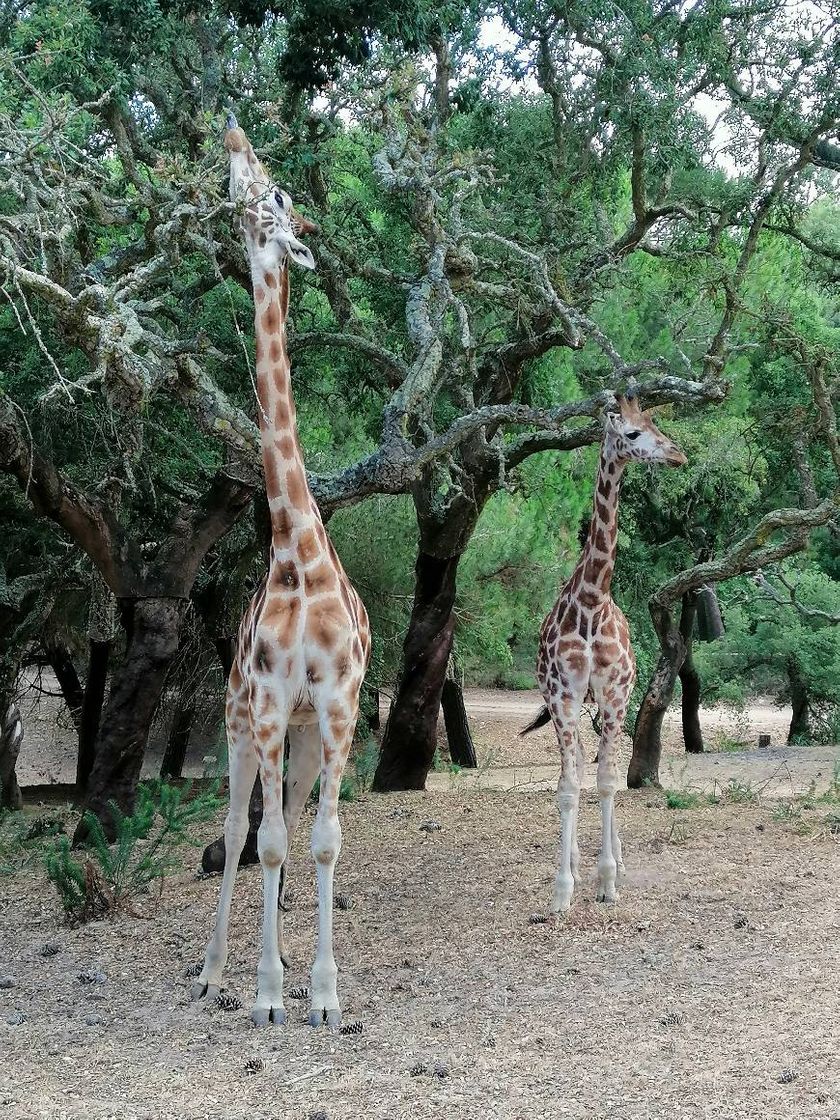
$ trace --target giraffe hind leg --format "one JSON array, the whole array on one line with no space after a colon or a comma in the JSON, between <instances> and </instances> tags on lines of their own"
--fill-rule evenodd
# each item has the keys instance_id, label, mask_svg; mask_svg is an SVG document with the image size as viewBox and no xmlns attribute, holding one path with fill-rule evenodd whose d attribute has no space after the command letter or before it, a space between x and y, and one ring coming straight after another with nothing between
<instances>
[{"instance_id":1,"label":"giraffe hind leg","mask_svg":"<svg viewBox=\"0 0 840 1120\"><path fill-rule=\"evenodd\" d=\"M624 710L616 698L610 704L608 699L608 705L602 713L602 732L599 748L597 787L601 805L602 825L602 843L598 863L598 885L597 900L609 903L617 902L619 897L616 888L619 873L623 870L621 847L617 827L614 798L619 784L617 746Z\"/></svg>"},{"instance_id":2,"label":"giraffe hind leg","mask_svg":"<svg viewBox=\"0 0 840 1120\"><path fill-rule=\"evenodd\" d=\"M333 891L335 867L341 848L342 834L338 813L338 804L341 780L351 745L356 721L354 717L342 724L323 718L321 722L322 750L319 802L311 839L311 852L316 864L318 895L318 926L317 949L311 972L311 1000L309 1023L314 1027L324 1024L334 1029L341 1023L341 1010L337 990L337 969L333 947Z\"/></svg>"}]
</instances>

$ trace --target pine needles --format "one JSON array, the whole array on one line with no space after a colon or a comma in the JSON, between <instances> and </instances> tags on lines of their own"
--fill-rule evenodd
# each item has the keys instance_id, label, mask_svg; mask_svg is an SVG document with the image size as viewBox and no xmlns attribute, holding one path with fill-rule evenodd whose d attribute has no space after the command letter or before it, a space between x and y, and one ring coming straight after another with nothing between
<instances>
[{"instance_id":1,"label":"pine needles","mask_svg":"<svg viewBox=\"0 0 840 1120\"><path fill-rule=\"evenodd\" d=\"M125 815L113 801L109 803L117 839L109 844L100 820L88 810L84 818L89 838L87 851L77 856L66 836L58 837L45 857L47 875L58 893L67 921L71 924L80 924L130 909L132 900L149 890L154 881L160 882L180 865L176 850L185 843L193 843L190 834L192 827L211 818L219 808L218 783L192 798L190 783L180 787L160 782L139 785L135 811Z\"/></svg>"}]
</instances>

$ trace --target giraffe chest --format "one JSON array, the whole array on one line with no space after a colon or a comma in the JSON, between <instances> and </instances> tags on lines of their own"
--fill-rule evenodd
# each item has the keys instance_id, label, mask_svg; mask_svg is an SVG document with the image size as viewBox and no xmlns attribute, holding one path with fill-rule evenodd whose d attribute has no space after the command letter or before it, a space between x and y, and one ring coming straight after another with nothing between
<instances>
[{"instance_id":1,"label":"giraffe chest","mask_svg":"<svg viewBox=\"0 0 840 1120\"><path fill-rule=\"evenodd\" d=\"M304 566L290 556L275 557L266 577L254 595L241 627L239 657L243 677L272 691L276 702L291 711L294 719L314 715L318 695L351 689L356 681L360 682L369 654L369 634L366 611L342 570L321 557Z\"/></svg>"},{"instance_id":2,"label":"giraffe chest","mask_svg":"<svg viewBox=\"0 0 840 1120\"><path fill-rule=\"evenodd\" d=\"M556 688L573 688L596 696L619 681L632 683L635 678L635 660L631 646L626 618L610 597L590 606L582 603L573 594L564 594L543 622L537 668L537 677L544 692Z\"/></svg>"}]
</instances>

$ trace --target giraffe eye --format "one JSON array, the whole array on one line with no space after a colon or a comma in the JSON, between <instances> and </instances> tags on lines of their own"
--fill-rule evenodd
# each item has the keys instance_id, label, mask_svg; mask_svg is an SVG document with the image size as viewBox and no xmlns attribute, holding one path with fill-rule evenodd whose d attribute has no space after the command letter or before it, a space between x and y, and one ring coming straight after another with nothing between
<instances>
[{"instance_id":1,"label":"giraffe eye","mask_svg":"<svg viewBox=\"0 0 840 1120\"><path fill-rule=\"evenodd\" d=\"M637 430L636 431L626 432L626 439L633 441L640 437L641 432Z\"/></svg>"}]
</instances>

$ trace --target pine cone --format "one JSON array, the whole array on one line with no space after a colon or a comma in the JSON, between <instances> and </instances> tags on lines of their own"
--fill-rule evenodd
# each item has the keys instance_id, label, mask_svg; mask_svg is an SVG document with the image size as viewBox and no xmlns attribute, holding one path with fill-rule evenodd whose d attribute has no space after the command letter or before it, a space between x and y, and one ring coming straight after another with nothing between
<instances>
[{"instance_id":1,"label":"pine cone","mask_svg":"<svg viewBox=\"0 0 840 1120\"><path fill-rule=\"evenodd\" d=\"M410 1068L409 1072L410 1076L415 1077L421 1076L428 1072L428 1067L423 1061L418 1061Z\"/></svg>"},{"instance_id":2,"label":"pine cone","mask_svg":"<svg viewBox=\"0 0 840 1120\"><path fill-rule=\"evenodd\" d=\"M353 902L351 898L344 894L338 894L335 898L335 906L337 910L347 911L353 907Z\"/></svg>"},{"instance_id":3,"label":"pine cone","mask_svg":"<svg viewBox=\"0 0 840 1120\"><path fill-rule=\"evenodd\" d=\"M677 1026L683 1024L687 1018L682 1011L670 1011L659 1020L660 1025L667 1026Z\"/></svg>"},{"instance_id":4,"label":"pine cone","mask_svg":"<svg viewBox=\"0 0 840 1120\"><path fill-rule=\"evenodd\" d=\"M57 955L61 950L62 946L57 942L48 942L43 945L39 951L40 955L44 957L49 957Z\"/></svg>"},{"instance_id":5,"label":"pine cone","mask_svg":"<svg viewBox=\"0 0 840 1120\"><path fill-rule=\"evenodd\" d=\"M236 1011L241 1009L242 1004L238 997L233 993L221 991L216 999L216 1004L219 1009L225 1011Z\"/></svg>"},{"instance_id":6,"label":"pine cone","mask_svg":"<svg viewBox=\"0 0 840 1120\"><path fill-rule=\"evenodd\" d=\"M528 921L530 925L546 924L549 920L547 915L539 913L535 913L529 916Z\"/></svg>"},{"instance_id":7,"label":"pine cone","mask_svg":"<svg viewBox=\"0 0 840 1120\"><path fill-rule=\"evenodd\" d=\"M287 993L290 999L297 1000L303 1000L309 997L309 987L292 987Z\"/></svg>"},{"instance_id":8,"label":"pine cone","mask_svg":"<svg viewBox=\"0 0 840 1120\"><path fill-rule=\"evenodd\" d=\"M183 974L184 978L189 979L194 979L201 975L203 968L203 961L189 966L184 969Z\"/></svg>"},{"instance_id":9,"label":"pine cone","mask_svg":"<svg viewBox=\"0 0 840 1120\"><path fill-rule=\"evenodd\" d=\"M245 1074L254 1075L264 1070L264 1062L262 1058L249 1058L245 1063Z\"/></svg>"},{"instance_id":10,"label":"pine cone","mask_svg":"<svg viewBox=\"0 0 840 1120\"><path fill-rule=\"evenodd\" d=\"M796 1071L791 1069L783 1069L777 1079L780 1084L789 1084L793 1082L797 1079L798 1075Z\"/></svg>"},{"instance_id":11,"label":"pine cone","mask_svg":"<svg viewBox=\"0 0 840 1120\"><path fill-rule=\"evenodd\" d=\"M361 1021L355 1021L341 1026L339 1033L343 1035L357 1035L363 1033L363 1025Z\"/></svg>"},{"instance_id":12,"label":"pine cone","mask_svg":"<svg viewBox=\"0 0 840 1120\"><path fill-rule=\"evenodd\" d=\"M77 978L79 982L85 984L104 983L107 979L106 975L97 966L92 967L78 974Z\"/></svg>"}]
</instances>

